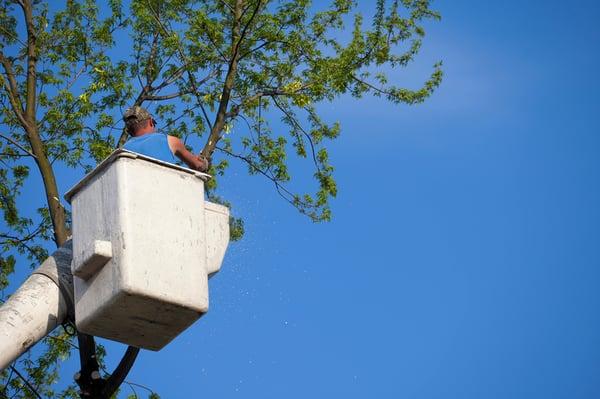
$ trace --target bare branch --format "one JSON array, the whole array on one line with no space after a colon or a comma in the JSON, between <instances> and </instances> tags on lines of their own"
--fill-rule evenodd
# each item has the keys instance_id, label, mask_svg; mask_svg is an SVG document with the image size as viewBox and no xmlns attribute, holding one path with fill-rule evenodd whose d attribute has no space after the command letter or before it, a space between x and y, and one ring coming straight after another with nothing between
<instances>
[{"instance_id":1,"label":"bare branch","mask_svg":"<svg viewBox=\"0 0 600 399\"><path fill-rule=\"evenodd\" d=\"M144 101L148 100L149 101L162 101L171 99L179 97L185 94L189 94L191 92L189 91L182 92L184 91L180 92L177 92L166 95L145 95L143 98Z\"/></svg>"},{"instance_id":2,"label":"bare branch","mask_svg":"<svg viewBox=\"0 0 600 399\"><path fill-rule=\"evenodd\" d=\"M220 151L228 155L241 160L245 162L250 166L256 171L262 175L266 177L273 182L279 195L285 200L297 209L302 213L306 213L304 212L303 207L307 208L312 207L299 199L299 197L290 191L284 186L274 177L258 167L251 159L242 155L236 154L228 150L218 146L214 147ZM296 202L292 199L298 199L298 201ZM297 205L300 204L302 208Z\"/></svg>"},{"instance_id":3,"label":"bare branch","mask_svg":"<svg viewBox=\"0 0 600 399\"><path fill-rule=\"evenodd\" d=\"M27 31L27 72L26 85L25 118L30 124L35 120L36 99L36 79L37 75L36 71L37 57L37 38L34 23L32 4L29 0L24 2L23 9Z\"/></svg>"},{"instance_id":4,"label":"bare branch","mask_svg":"<svg viewBox=\"0 0 600 399\"><path fill-rule=\"evenodd\" d=\"M222 51L217 44L214 39L207 30L207 36L213 47L217 52L221 58L222 61L227 62L227 58L225 54Z\"/></svg>"},{"instance_id":5,"label":"bare branch","mask_svg":"<svg viewBox=\"0 0 600 399\"><path fill-rule=\"evenodd\" d=\"M2 134L0 134L0 137L3 138L11 143L24 152L28 155L36 159L37 159L37 156L20 144L11 138Z\"/></svg>"},{"instance_id":6,"label":"bare branch","mask_svg":"<svg viewBox=\"0 0 600 399\"><path fill-rule=\"evenodd\" d=\"M309 88L311 84L306 84L293 91L286 91L279 88L265 89L254 94L241 100L239 104L234 105L231 109L227 114L227 117L236 117L240 110L245 104L250 103L262 97L271 97L273 98L277 96L292 96L297 94L303 90Z\"/></svg>"},{"instance_id":7,"label":"bare branch","mask_svg":"<svg viewBox=\"0 0 600 399\"><path fill-rule=\"evenodd\" d=\"M11 369L10 373L6 381L8 382L4 383L4 386L1 393L3 394L2 399L9 399L6 393L7 391L7 389L12 381L12 376L13 378L14 371ZM0 299L0 303L4 303L4 301Z\"/></svg>"},{"instance_id":8,"label":"bare branch","mask_svg":"<svg viewBox=\"0 0 600 399\"><path fill-rule=\"evenodd\" d=\"M199 105L203 114L203 116L206 122L209 129L211 128L212 124L209 117L207 112L204 106L200 101L199 104Z\"/></svg>"},{"instance_id":9,"label":"bare branch","mask_svg":"<svg viewBox=\"0 0 600 399\"><path fill-rule=\"evenodd\" d=\"M240 113L237 117L240 117L246 124L248 128L252 142L255 144L257 144L256 140L253 133L253 130L256 129L257 131L260 131L260 124L258 129L257 130L256 128L251 126L250 122L248 120L244 115Z\"/></svg>"},{"instance_id":10,"label":"bare branch","mask_svg":"<svg viewBox=\"0 0 600 399\"><path fill-rule=\"evenodd\" d=\"M140 349L135 347L129 346L119 364L115 370L110 376L107 381L102 392L103 397L110 397L116 390L121 384L129 372L135 361Z\"/></svg>"},{"instance_id":11,"label":"bare branch","mask_svg":"<svg viewBox=\"0 0 600 399\"><path fill-rule=\"evenodd\" d=\"M244 26L240 34L239 40L238 41L236 45L236 50L234 55L237 57L238 55L239 47L241 44L246 35L246 33L250 25L253 21L257 14L262 4L262 0L258 0L252 14ZM241 14L245 14L246 10Z\"/></svg>"},{"instance_id":12,"label":"bare branch","mask_svg":"<svg viewBox=\"0 0 600 399\"><path fill-rule=\"evenodd\" d=\"M6 75L8 79L7 83L3 78L2 80L10 102L13 112L23 127L28 127L28 122L25 117L23 107L19 95L18 87L12 65L11 61L0 52L0 62L3 66Z\"/></svg>"},{"instance_id":13,"label":"bare branch","mask_svg":"<svg viewBox=\"0 0 600 399\"><path fill-rule=\"evenodd\" d=\"M79 348L79 354L81 367L80 374L80 378L76 381L84 394L89 394L92 390L96 388L96 385L92 379L92 373L99 370L99 365L96 356L96 347L94 337L89 335L78 332L77 336Z\"/></svg>"},{"instance_id":14,"label":"bare branch","mask_svg":"<svg viewBox=\"0 0 600 399\"><path fill-rule=\"evenodd\" d=\"M187 58L179 43L177 48L181 62L184 64L192 90L196 95L198 103L203 113L204 118L205 118L209 128L212 130L212 125L198 93L198 85L192 72L188 69L189 63ZM155 20L163 31L166 36L169 32L162 22L158 17L153 8L150 5L150 9ZM124 142L125 137L122 135L118 143ZM202 82L203 83L209 79L208 75ZM216 74L219 70L214 70L216 71L210 72Z\"/></svg>"},{"instance_id":15,"label":"bare branch","mask_svg":"<svg viewBox=\"0 0 600 399\"><path fill-rule=\"evenodd\" d=\"M226 63L228 62L228 60L226 56L222 51L220 47L217 44L215 40L210 33L210 29L205 29L205 33L206 33L208 39L212 45L214 49L219 55L222 61ZM155 18L163 30L164 34L168 34L167 30L164 26L161 21L158 20L155 15ZM193 17L185 10L184 12L187 16L190 20ZM204 28L206 28L206 24L203 24ZM232 8L229 9L233 12ZM230 7L229 4L228 7Z\"/></svg>"},{"instance_id":16,"label":"bare branch","mask_svg":"<svg viewBox=\"0 0 600 399\"><path fill-rule=\"evenodd\" d=\"M261 44L247 51L241 55L239 56L240 60L253 53L268 45L277 42L275 41L266 41Z\"/></svg>"},{"instance_id":17,"label":"bare branch","mask_svg":"<svg viewBox=\"0 0 600 399\"><path fill-rule=\"evenodd\" d=\"M142 98L143 101L158 101L167 100L179 97L186 94L196 93L197 96L201 96L207 94L199 92L192 87L186 90L171 94L167 95L144 95ZM176 73L171 77L156 87L150 87L148 91L156 92L179 79L185 70L185 65L180 67ZM217 74L217 70L213 70L213 71L200 81L195 83L196 86L201 85L205 83Z\"/></svg>"},{"instance_id":18,"label":"bare branch","mask_svg":"<svg viewBox=\"0 0 600 399\"><path fill-rule=\"evenodd\" d=\"M43 399L37 391L31 384L15 367L11 365L10 367L13 372L25 383L28 388L38 399Z\"/></svg>"},{"instance_id":19,"label":"bare branch","mask_svg":"<svg viewBox=\"0 0 600 399\"><path fill-rule=\"evenodd\" d=\"M275 97L272 97L273 101L277 108L281 110L290 120L303 134L307 139L310 145L311 149L312 157L316 168L320 172L320 168L316 158L316 154L315 147L313 141L311 137L300 124L293 115L292 115L279 103Z\"/></svg>"},{"instance_id":20,"label":"bare branch","mask_svg":"<svg viewBox=\"0 0 600 399\"><path fill-rule=\"evenodd\" d=\"M129 381L125 380L125 384L126 383L131 386L135 386L143 389L147 391L152 394L156 392L154 391L148 387L138 383L136 383Z\"/></svg>"},{"instance_id":21,"label":"bare branch","mask_svg":"<svg viewBox=\"0 0 600 399\"><path fill-rule=\"evenodd\" d=\"M70 90L72 87L85 71L86 69L86 67L85 62L77 72L74 71L74 73L73 77L70 82L69 81L66 87L67 90Z\"/></svg>"},{"instance_id":22,"label":"bare branch","mask_svg":"<svg viewBox=\"0 0 600 399\"><path fill-rule=\"evenodd\" d=\"M23 46L25 47L27 45L17 36L19 35L14 35L3 26L0 26L0 30L2 30L5 34L9 35L12 39L14 39L18 42Z\"/></svg>"},{"instance_id":23,"label":"bare branch","mask_svg":"<svg viewBox=\"0 0 600 399\"><path fill-rule=\"evenodd\" d=\"M144 87L140 74L140 63L139 61L141 57L140 56L141 52L141 48L140 46L137 50L135 58L136 62L136 74L140 87Z\"/></svg>"},{"instance_id":24,"label":"bare branch","mask_svg":"<svg viewBox=\"0 0 600 399\"><path fill-rule=\"evenodd\" d=\"M146 86L150 86L155 79L156 71L151 70L153 69L158 47L159 32L158 31L154 33L153 40L151 48L146 67L145 76L146 74ZM155 72L153 77L151 72Z\"/></svg>"},{"instance_id":25,"label":"bare branch","mask_svg":"<svg viewBox=\"0 0 600 399\"><path fill-rule=\"evenodd\" d=\"M241 1L237 0L235 9L234 24L232 34L232 52L222 92L216 117L209 136L201 154L206 157L210 157L214 151L218 142L221 138L220 134L225 124L227 116L230 97L232 92L237 72L239 57L239 49L249 27L260 9L262 1L258 0L252 14L240 31L241 13Z\"/></svg>"},{"instance_id":26,"label":"bare branch","mask_svg":"<svg viewBox=\"0 0 600 399\"><path fill-rule=\"evenodd\" d=\"M370 83L358 78L353 73L351 76L353 80L354 80L358 83L364 85L378 93L390 96L394 94L392 93L391 93L381 88L379 88Z\"/></svg>"},{"instance_id":27,"label":"bare branch","mask_svg":"<svg viewBox=\"0 0 600 399\"><path fill-rule=\"evenodd\" d=\"M198 107L200 105L197 105L184 109L180 115L173 119L164 126L163 129L167 129L169 127L173 125L178 121L184 117L185 117L187 112L191 111Z\"/></svg>"},{"instance_id":28,"label":"bare branch","mask_svg":"<svg viewBox=\"0 0 600 399\"><path fill-rule=\"evenodd\" d=\"M219 0L221 4L222 4L227 7L230 11L230 12L234 13L235 12L234 8L230 5L224 0Z\"/></svg>"},{"instance_id":29,"label":"bare branch","mask_svg":"<svg viewBox=\"0 0 600 399\"><path fill-rule=\"evenodd\" d=\"M23 154L11 153L3 152L1 153L0 154L0 161L4 163L3 164L7 165L1 158L4 157L20 158L24 158L29 157L29 155Z\"/></svg>"},{"instance_id":30,"label":"bare branch","mask_svg":"<svg viewBox=\"0 0 600 399\"><path fill-rule=\"evenodd\" d=\"M156 87L153 89L158 90L160 90L165 87L173 83L179 79L183 74L185 70L186 65L183 65L178 68L168 77L160 84Z\"/></svg>"},{"instance_id":31,"label":"bare branch","mask_svg":"<svg viewBox=\"0 0 600 399\"><path fill-rule=\"evenodd\" d=\"M139 399L139 398L135 389L134 388L129 382L125 381L123 382L128 385L132 392L135 399Z\"/></svg>"},{"instance_id":32,"label":"bare branch","mask_svg":"<svg viewBox=\"0 0 600 399\"><path fill-rule=\"evenodd\" d=\"M3 241L2 244L6 243L17 244L22 244L35 238L41 231L43 226L43 222L42 222L35 231L22 238L3 233L0 233L0 238L6 239L8 241Z\"/></svg>"}]
</instances>

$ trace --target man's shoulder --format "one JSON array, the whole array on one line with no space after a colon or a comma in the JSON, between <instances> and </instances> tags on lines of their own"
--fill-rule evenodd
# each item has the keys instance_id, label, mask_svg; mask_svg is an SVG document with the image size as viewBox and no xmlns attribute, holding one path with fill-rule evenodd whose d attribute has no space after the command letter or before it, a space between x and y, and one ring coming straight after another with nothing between
<instances>
[{"instance_id":1,"label":"man's shoulder","mask_svg":"<svg viewBox=\"0 0 600 399\"><path fill-rule=\"evenodd\" d=\"M182 141L178 137L171 135L166 135L168 143L172 150L173 150L177 149L183 145Z\"/></svg>"}]
</instances>

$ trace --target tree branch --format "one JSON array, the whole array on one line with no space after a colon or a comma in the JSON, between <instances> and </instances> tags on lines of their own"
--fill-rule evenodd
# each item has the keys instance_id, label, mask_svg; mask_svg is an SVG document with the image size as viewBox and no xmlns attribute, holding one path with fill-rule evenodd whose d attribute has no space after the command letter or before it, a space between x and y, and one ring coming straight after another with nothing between
<instances>
[{"instance_id":1,"label":"tree branch","mask_svg":"<svg viewBox=\"0 0 600 399\"><path fill-rule=\"evenodd\" d=\"M248 97L241 99L240 103L233 106L226 116L230 118L237 116L240 110L245 104L250 103L262 97L271 97L273 98L277 96L291 96L296 94L301 91L310 87L310 84L306 84L292 92L286 91L279 88L275 88L263 90L256 93Z\"/></svg>"},{"instance_id":2,"label":"tree branch","mask_svg":"<svg viewBox=\"0 0 600 399\"><path fill-rule=\"evenodd\" d=\"M36 159L37 159L37 156L27 149L17 142L11 138L2 134L0 134L0 137L5 139L30 156Z\"/></svg>"},{"instance_id":3,"label":"tree branch","mask_svg":"<svg viewBox=\"0 0 600 399\"><path fill-rule=\"evenodd\" d=\"M49 161L41 138L38 129L36 121L36 77L37 49L32 7L31 0L25 0L23 6L23 10L27 28L27 59L26 98L26 105L24 115L22 115L24 120L23 127L27 134L28 139L43 181L48 207L54 230L54 240L58 248L66 242L68 235L68 231L66 225L66 217L64 209L60 202L58 189L53 169Z\"/></svg>"},{"instance_id":4,"label":"tree branch","mask_svg":"<svg viewBox=\"0 0 600 399\"><path fill-rule=\"evenodd\" d=\"M155 391L154 391L148 387L141 384L125 380L124 382L130 386L135 386L143 389L147 391L151 394L155 394Z\"/></svg>"},{"instance_id":5,"label":"tree branch","mask_svg":"<svg viewBox=\"0 0 600 399\"><path fill-rule=\"evenodd\" d=\"M0 238L7 239L8 241L1 242L4 243L9 242L12 244L23 244L26 242L31 240L37 236L41 231L43 226L43 221L33 233L30 233L26 236L21 238L16 236L8 235L9 234L0 233Z\"/></svg>"},{"instance_id":6,"label":"tree branch","mask_svg":"<svg viewBox=\"0 0 600 399\"><path fill-rule=\"evenodd\" d=\"M316 168L320 172L320 168L316 158L316 154L315 147L313 141L311 137L300 124L293 115L292 115L280 104L278 102L275 97L272 97L274 102L275 106L283 112L289 119L303 134L307 139L310 145L311 149L312 157Z\"/></svg>"},{"instance_id":7,"label":"tree branch","mask_svg":"<svg viewBox=\"0 0 600 399\"><path fill-rule=\"evenodd\" d=\"M241 160L247 163L254 170L260 174L266 177L273 182L279 195L285 200L297 209L302 213L306 213L302 208L297 205L300 204L305 208L310 208L310 205L298 199L299 197L290 191L277 180L277 179L258 167L251 159L242 155L236 154L224 148L216 146L216 149L228 155ZM291 199L289 198L297 199L297 202Z\"/></svg>"},{"instance_id":8,"label":"tree branch","mask_svg":"<svg viewBox=\"0 0 600 399\"><path fill-rule=\"evenodd\" d=\"M25 383L28 388L38 399L43 399L37 391L31 384L15 367L11 365L10 367L13 372Z\"/></svg>"},{"instance_id":9,"label":"tree branch","mask_svg":"<svg viewBox=\"0 0 600 399\"><path fill-rule=\"evenodd\" d=\"M158 90L160 90L165 87L173 83L179 79L183 74L185 71L186 65L182 65L160 84L156 87L153 89Z\"/></svg>"},{"instance_id":10,"label":"tree branch","mask_svg":"<svg viewBox=\"0 0 600 399\"><path fill-rule=\"evenodd\" d=\"M223 0L219 0L219 2L228 8L232 14L236 12L235 11L233 7L226 2L228 1Z\"/></svg>"},{"instance_id":11,"label":"tree branch","mask_svg":"<svg viewBox=\"0 0 600 399\"><path fill-rule=\"evenodd\" d=\"M36 71L37 57L37 37L34 26L32 5L31 0L27 0L23 7L27 31L27 72L26 85L27 89L26 96L26 102L25 109L26 119L30 122L35 119L36 97L36 79L37 75Z\"/></svg>"},{"instance_id":12,"label":"tree branch","mask_svg":"<svg viewBox=\"0 0 600 399\"><path fill-rule=\"evenodd\" d=\"M190 85L192 86L191 90L196 96L199 105L201 109L208 126L212 132L212 123L211 123L205 108L203 104L199 94L198 89L199 84L197 83L193 74L188 68L190 64L180 44L178 43L177 49L181 61L186 69ZM152 7L150 7L153 17L163 31L166 36L169 32L160 19ZM202 84L209 80L212 76L211 75L218 73L219 69L216 69L200 82ZM124 138L122 134L119 144Z\"/></svg>"},{"instance_id":13,"label":"tree branch","mask_svg":"<svg viewBox=\"0 0 600 399\"><path fill-rule=\"evenodd\" d=\"M0 26L0 29L11 38L18 42L24 47L26 47L26 44L17 36L19 35L14 35L3 26Z\"/></svg>"},{"instance_id":14,"label":"tree branch","mask_svg":"<svg viewBox=\"0 0 600 399\"><path fill-rule=\"evenodd\" d=\"M171 99L179 97L185 94L189 94L190 93L189 89L188 91L182 91L169 94L165 95L145 95L143 98L144 101L148 100L149 101L162 101Z\"/></svg>"},{"instance_id":15,"label":"tree branch","mask_svg":"<svg viewBox=\"0 0 600 399\"><path fill-rule=\"evenodd\" d=\"M100 377L99 371L99 365L96 356L96 347L94 337L89 335L78 332L77 336L79 347L79 353L81 368L75 379L81 390L81 396L84 398L96 398L98 393L102 390L102 386L104 382Z\"/></svg>"},{"instance_id":16,"label":"tree branch","mask_svg":"<svg viewBox=\"0 0 600 399\"><path fill-rule=\"evenodd\" d=\"M239 56L240 60L245 58L247 56L259 50L267 45L278 42L276 41L266 41L261 44L247 51L241 55Z\"/></svg>"},{"instance_id":17,"label":"tree branch","mask_svg":"<svg viewBox=\"0 0 600 399\"><path fill-rule=\"evenodd\" d=\"M6 75L8 79L8 83L3 79L2 79L5 89L8 95L11 106L14 114L24 128L28 123L26 119L25 119L23 107L18 93L18 87L13 69L11 61L0 52L0 62L3 66Z\"/></svg>"},{"instance_id":18,"label":"tree branch","mask_svg":"<svg viewBox=\"0 0 600 399\"><path fill-rule=\"evenodd\" d=\"M210 33L210 29L207 29L206 25L207 24L203 23L203 27L204 27L206 32L206 36L212 45L214 49L218 54L223 62L227 62L227 58L220 48L217 44L215 40ZM192 17L189 12L184 12L191 21ZM163 32L167 32L163 25ZM230 9L233 14L233 8L230 8ZM228 5L228 7L232 7L230 6ZM163 24L159 22L161 25Z\"/></svg>"},{"instance_id":19,"label":"tree branch","mask_svg":"<svg viewBox=\"0 0 600 399\"><path fill-rule=\"evenodd\" d=\"M34 23L32 0L22 0L22 7L27 29L27 65L26 88L26 103L24 115L25 122L23 126L26 132L32 151L36 156L35 160L43 180L47 203L54 232L54 241L58 248L66 242L69 234L66 224L66 216L64 208L60 202L57 184L53 168L49 161L44 144L40 136L36 120L36 90L37 78L36 74L37 60L37 40ZM83 392L95 388L96 381L92 378L94 372L98 372L98 364L96 360L96 349L93 337L79 333L78 337L80 350L80 357L83 377L79 382Z\"/></svg>"},{"instance_id":20,"label":"tree branch","mask_svg":"<svg viewBox=\"0 0 600 399\"><path fill-rule=\"evenodd\" d=\"M107 381L102 391L102 397L106 398L110 398L111 396L118 388L123 382L125 378L129 372L135 361L140 349L135 347L129 346L127 349L125 354L118 365L114 372L110 376Z\"/></svg>"},{"instance_id":21,"label":"tree branch","mask_svg":"<svg viewBox=\"0 0 600 399\"><path fill-rule=\"evenodd\" d=\"M156 56L158 48L158 42L159 34L157 30L154 34L152 45L146 66L145 77L146 75L146 85L149 86L155 80L156 72L158 71L153 71Z\"/></svg>"},{"instance_id":22,"label":"tree branch","mask_svg":"<svg viewBox=\"0 0 600 399\"><path fill-rule=\"evenodd\" d=\"M252 14L244 26L240 27L242 11L242 0L236 0L235 12L232 31L232 52L225 81L222 92L216 117L209 136L205 145L200 155L210 158L216 147L217 142L219 141L221 132L226 122L227 113L230 97L232 92L236 77L239 58L239 50L248 28L254 19L260 9L262 0L258 0Z\"/></svg>"},{"instance_id":23,"label":"tree branch","mask_svg":"<svg viewBox=\"0 0 600 399\"><path fill-rule=\"evenodd\" d=\"M370 83L363 80L357 77L353 74L351 74L352 79L356 81L358 83L363 85L380 94L388 95L392 95L393 94L381 88L379 88Z\"/></svg>"}]
</instances>

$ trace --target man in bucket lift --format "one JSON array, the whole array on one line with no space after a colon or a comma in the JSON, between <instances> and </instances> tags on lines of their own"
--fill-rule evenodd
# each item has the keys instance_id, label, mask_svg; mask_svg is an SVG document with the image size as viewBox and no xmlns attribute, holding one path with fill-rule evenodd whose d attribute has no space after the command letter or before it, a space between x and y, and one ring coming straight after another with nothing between
<instances>
[{"instance_id":1,"label":"man in bucket lift","mask_svg":"<svg viewBox=\"0 0 600 399\"><path fill-rule=\"evenodd\" d=\"M135 106L126 110L123 117L128 132L131 136L123 147L124 149L170 163L175 163L175 155L190 168L202 172L206 172L209 167L209 160L202 156L197 156L188 151L182 141L177 137L155 132L156 123L148 111L141 107Z\"/></svg>"}]
</instances>

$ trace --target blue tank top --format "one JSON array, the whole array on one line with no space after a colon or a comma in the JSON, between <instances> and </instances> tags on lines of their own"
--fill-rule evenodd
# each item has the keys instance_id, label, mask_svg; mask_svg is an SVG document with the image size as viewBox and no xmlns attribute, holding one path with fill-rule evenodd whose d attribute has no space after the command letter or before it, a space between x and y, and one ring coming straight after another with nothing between
<instances>
[{"instance_id":1,"label":"blue tank top","mask_svg":"<svg viewBox=\"0 0 600 399\"><path fill-rule=\"evenodd\" d=\"M169 147L167 135L159 133L152 133L129 138L123 147L124 149L144 155L160 160L171 163L175 163L175 158Z\"/></svg>"}]
</instances>

